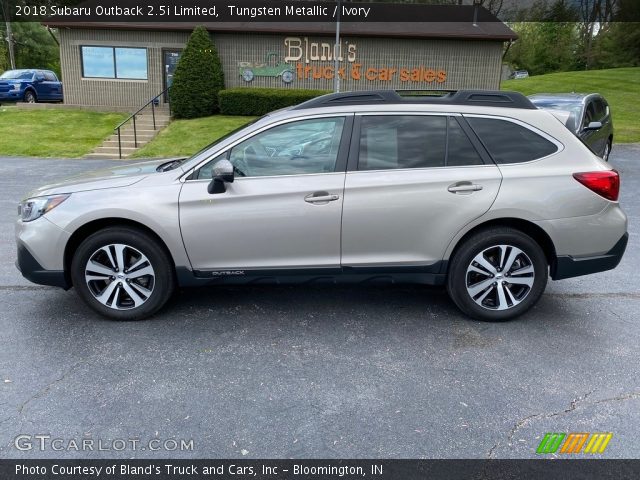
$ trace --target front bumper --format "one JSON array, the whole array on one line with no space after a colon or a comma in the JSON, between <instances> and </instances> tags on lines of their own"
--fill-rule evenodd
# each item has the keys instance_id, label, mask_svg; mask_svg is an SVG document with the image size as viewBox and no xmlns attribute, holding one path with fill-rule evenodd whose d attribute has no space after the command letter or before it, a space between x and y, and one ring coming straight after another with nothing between
<instances>
[{"instance_id":1,"label":"front bumper","mask_svg":"<svg viewBox=\"0 0 640 480\"><path fill-rule=\"evenodd\" d=\"M16 101L21 99L22 98L22 94L23 92L19 90L11 90L7 92L0 92L0 101Z\"/></svg>"},{"instance_id":2,"label":"front bumper","mask_svg":"<svg viewBox=\"0 0 640 480\"><path fill-rule=\"evenodd\" d=\"M60 287L67 290L72 286L65 275L64 270L46 270L41 266L24 244L18 241L17 248L17 255L16 266L23 276L28 280L36 284Z\"/></svg>"},{"instance_id":3,"label":"front bumper","mask_svg":"<svg viewBox=\"0 0 640 480\"><path fill-rule=\"evenodd\" d=\"M618 241L611 250L602 255L587 257L574 257L567 255L560 255L552 265L550 274L553 280L557 280L575 277L604 271L614 269L619 264L626 249L628 238L628 233L625 233Z\"/></svg>"},{"instance_id":4,"label":"front bumper","mask_svg":"<svg viewBox=\"0 0 640 480\"><path fill-rule=\"evenodd\" d=\"M66 245L70 236L68 233L47 219L46 215L30 222L22 222L19 218L15 225L15 237L17 248L17 258L16 265L24 277L33 282L44 285L51 285L66 288L71 287L68 278L68 273L65 277L64 254Z\"/></svg>"}]
</instances>

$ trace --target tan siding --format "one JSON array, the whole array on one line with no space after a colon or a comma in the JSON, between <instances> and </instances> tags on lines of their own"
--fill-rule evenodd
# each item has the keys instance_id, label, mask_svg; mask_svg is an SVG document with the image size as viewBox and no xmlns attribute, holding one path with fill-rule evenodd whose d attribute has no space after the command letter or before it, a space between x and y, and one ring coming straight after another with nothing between
<instances>
[{"instance_id":1,"label":"tan siding","mask_svg":"<svg viewBox=\"0 0 640 480\"><path fill-rule=\"evenodd\" d=\"M65 103L84 105L103 105L135 107L140 106L163 90L162 63L162 49L182 48L188 38L188 32L161 32L104 30L60 29L61 45L61 62L65 99ZM148 80L102 79L83 79L80 52L80 45L130 46L147 48Z\"/></svg>"},{"instance_id":2,"label":"tan siding","mask_svg":"<svg viewBox=\"0 0 640 480\"><path fill-rule=\"evenodd\" d=\"M385 67L406 68L421 67L447 71L447 79L444 83L432 82L400 82L396 73L391 81L369 80L363 79L356 81L350 78L349 71L350 65L348 61L341 62L341 67L346 66L347 79L341 81L341 90L364 90L389 88L454 89L466 88L499 89L502 48L502 43L498 41L432 40L346 37L343 41L356 44L356 62L366 68L370 67L377 68ZM222 58L226 87L284 87L285 85L280 78L256 77L249 84L240 77L237 63L241 61L252 62L264 62L265 56L268 52L280 52L280 59L284 60L285 50L284 43L285 35L217 34L213 37ZM296 79L290 85L295 88L333 89L333 80L317 79ZM326 42L333 43L333 39L326 37L308 37L310 42ZM308 65L333 66L333 62L312 62Z\"/></svg>"},{"instance_id":3,"label":"tan siding","mask_svg":"<svg viewBox=\"0 0 640 480\"><path fill-rule=\"evenodd\" d=\"M143 104L163 89L163 49L183 48L189 36L189 32L116 30L61 29L61 60L66 104L126 106L134 108ZM342 42L356 44L356 62L364 67L420 68L447 71L446 82L400 82L397 72L391 81L361 79L357 81L350 78L351 62L343 61L340 65L346 67L347 79L341 80L341 90L361 90L382 88L429 89L457 89L464 88L499 89L502 50L504 45L499 41L404 39L347 37ZM256 77L249 84L241 78L237 62L264 62L267 52L277 52L282 62L286 53L284 43L285 35L216 33L211 36L219 51L223 65L226 87L287 87L280 78ZM80 45L130 46L148 48L148 80L83 79L81 75ZM333 79L296 79L295 62L291 62L295 80L288 87L333 90ZM333 43L333 37L308 37L310 42ZM333 62L312 62L308 65L333 66Z\"/></svg>"}]
</instances>

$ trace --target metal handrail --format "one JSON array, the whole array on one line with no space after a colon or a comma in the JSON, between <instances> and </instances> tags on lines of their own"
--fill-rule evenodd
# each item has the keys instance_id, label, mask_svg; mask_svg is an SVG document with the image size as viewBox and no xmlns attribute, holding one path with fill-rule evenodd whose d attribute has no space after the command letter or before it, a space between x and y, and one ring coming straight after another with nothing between
<instances>
[{"instance_id":1,"label":"metal handrail","mask_svg":"<svg viewBox=\"0 0 640 480\"><path fill-rule=\"evenodd\" d=\"M128 122L132 120L133 121L134 139L134 147L138 147L137 137L136 116L143 110L151 104L153 124L153 129L156 130L155 105L156 100L157 100L169 90L167 88L151 99L117 126L113 131L117 131L118 139L119 158L122 159L121 132L121 128ZM170 98L167 96L167 103L169 107L169 115L171 115L171 109Z\"/></svg>"}]
</instances>

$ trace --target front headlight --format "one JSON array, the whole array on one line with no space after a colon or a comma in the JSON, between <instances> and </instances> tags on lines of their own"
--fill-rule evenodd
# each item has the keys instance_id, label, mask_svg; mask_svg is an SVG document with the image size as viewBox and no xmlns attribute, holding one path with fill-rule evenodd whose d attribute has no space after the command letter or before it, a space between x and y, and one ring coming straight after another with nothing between
<instances>
[{"instance_id":1,"label":"front headlight","mask_svg":"<svg viewBox=\"0 0 640 480\"><path fill-rule=\"evenodd\" d=\"M18 91L16 90L20 90L20 84L16 84L18 83L12 85L12 89Z\"/></svg>"},{"instance_id":2,"label":"front headlight","mask_svg":"<svg viewBox=\"0 0 640 480\"><path fill-rule=\"evenodd\" d=\"M18 207L18 212L23 222L29 222L38 218L51 210L60 204L68 198L71 194L60 194L62 195L57 195L38 197L27 199L21 202Z\"/></svg>"}]
</instances>

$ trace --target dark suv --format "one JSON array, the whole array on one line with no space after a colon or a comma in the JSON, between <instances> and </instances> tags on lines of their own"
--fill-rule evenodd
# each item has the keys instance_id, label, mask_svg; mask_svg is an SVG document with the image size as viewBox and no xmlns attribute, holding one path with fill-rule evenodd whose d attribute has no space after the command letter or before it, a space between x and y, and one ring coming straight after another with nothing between
<instances>
[{"instance_id":1,"label":"dark suv","mask_svg":"<svg viewBox=\"0 0 640 480\"><path fill-rule=\"evenodd\" d=\"M558 118L596 154L607 161L611 150L613 138L613 124L610 109L606 100L598 94L558 93L545 93L528 96L531 102L539 108L550 110Z\"/></svg>"}]
</instances>

